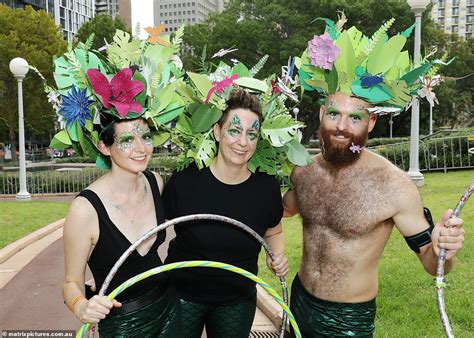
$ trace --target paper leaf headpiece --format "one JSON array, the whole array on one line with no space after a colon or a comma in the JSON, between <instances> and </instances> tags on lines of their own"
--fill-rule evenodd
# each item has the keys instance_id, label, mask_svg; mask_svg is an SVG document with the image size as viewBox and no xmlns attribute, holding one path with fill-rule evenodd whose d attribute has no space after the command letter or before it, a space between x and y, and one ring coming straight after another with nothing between
<instances>
[{"instance_id":1,"label":"paper leaf headpiece","mask_svg":"<svg viewBox=\"0 0 474 338\"><path fill-rule=\"evenodd\" d=\"M255 67L248 69L244 64L239 62L231 67L222 61L213 73L203 74L188 72L189 84L185 91L181 92L188 104L185 113L179 117L175 127L172 131L172 142L182 150L178 160L179 169L183 168L194 162L201 169L210 165L217 152L217 145L212 132L213 125L220 119L227 107L227 101L232 91L238 89L243 89L248 91L259 98L262 108L262 115L263 119L256 151L248 165L250 171L254 172L258 170L272 175L289 176L293 165L306 165L311 161L307 152L298 139L298 131L303 127L302 123L294 120L285 105L285 101L293 92L274 76L261 80L254 77L268 57L264 57Z\"/></svg>"},{"instance_id":2,"label":"paper leaf headpiece","mask_svg":"<svg viewBox=\"0 0 474 338\"><path fill-rule=\"evenodd\" d=\"M170 136L166 126L184 111L185 102L177 92L177 88L184 87L182 64L177 54L183 33L183 27L177 31L172 42L169 35L158 35L162 27L147 29L151 36L146 42L131 37L127 32L117 30L111 45L107 47L107 57L92 49L93 34L85 43L80 43L73 49L69 46L69 51L54 61L55 70L54 75L56 89L45 84L45 90L58 115L62 130L54 136L50 146L57 149L64 149L72 146L79 155L95 159L98 166L103 167L106 162L102 154L98 151L99 133L106 127L105 122L111 120L107 116L116 120L124 120L142 117L157 131L154 138L163 144Z\"/></svg>"},{"instance_id":3,"label":"paper leaf headpiece","mask_svg":"<svg viewBox=\"0 0 474 338\"><path fill-rule=\"evenodd\" d=\"M382 25L370 38L366 36L354 26L346 30L342 30L343 24L346 20L343 14L340 21L336 24L331 20L323 18L326 23L326 29L324 35L316 36L308 43L308 47L299 58L296 58L296 64L303 89L309 91L316 91L325 96L339 91L349 95L358 97L381 108L382 107L395 107L401 110L411 101L411 97L416 94L423 84L420 78L427 74L431 67L436 61L432 62L425 60L416 68L410 60L408 51L403 50L405 44L413 29L414 25L401 33L389 38L386 33L395 21L392 19Z\"/></svg>"}]
</instances>

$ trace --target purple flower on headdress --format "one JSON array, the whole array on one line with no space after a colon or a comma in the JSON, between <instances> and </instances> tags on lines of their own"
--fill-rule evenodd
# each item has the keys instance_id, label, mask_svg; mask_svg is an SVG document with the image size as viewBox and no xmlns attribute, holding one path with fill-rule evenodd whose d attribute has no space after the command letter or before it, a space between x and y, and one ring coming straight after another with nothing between
<instances>
[{"instance_id":1,"label":"purple flower on headdress","mask_svg":"<svg viewBox=\"0 0 474 338\"><path fill-rule=\"evenodd\" d=\"M66 125L68 126L72 124L76 121L80 122L81 127L85 127L86 118L92 119L91 113L89 106L95 101L87 99L87 88L77 90L73 83L71 91L66 94L68 95L61 95L63 100L62 105L58 112L63 115L66 121Z\"/></svg>"},{"instance_id":2,"label":"purple flower on headdress","mask_svg":"<svg viewBox=\"0 0 474 338\"><path fill-rule=\"evenodd\" d=\"M144 84L140 81L132 79L133 73L130 68L124 68L114 75L110 83L106 76L96 69L89 69L87 72L91 85L95 93L101 100L105 108L110 109L113 104L121 118L127 115L129 111L141 113L143 107L138 103L133 100L144 88Z\"/></svg>"},{"instance_id":3,"label":"purple flower on headdress","mask_svg":"<svg viewBox=\"0 0 474 338\"><path fill-rule=\"evenodd\" d=\"M354 153L358 153L360 154L363 148L359 145L355 145L353 142L349 149Z\"/></svg>"},{"instance_id":4,"label":"purple flower on headdress","mask_svg":"<svg viewBox=\"0 0 474 338\"><path fill-rule=\"evenodd\" d=\"M319 36L315 36L312 40L308 41L308 53L310 57L312 65L325 69L332 70L333 63L339 55L340 51L338 47L334 45L334 43L328 33L324 33L323 35Z\"/></svg>"}]
</instances>

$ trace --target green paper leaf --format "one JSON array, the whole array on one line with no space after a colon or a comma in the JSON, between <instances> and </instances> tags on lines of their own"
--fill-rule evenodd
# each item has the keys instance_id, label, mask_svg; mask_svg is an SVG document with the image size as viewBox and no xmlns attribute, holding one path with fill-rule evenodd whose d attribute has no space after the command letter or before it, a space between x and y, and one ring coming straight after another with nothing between
<instances>
[{"instance_id":1,"label":"green paper leaf","mask_svg":"<svg viewBox=\"0 0 474 338\"><path fill-rule=\"evenodd\" d=\"M142 74L140 72L136 71L133 75L133 80L137 80L143 83L144 85L144 89L136 96L135 96L133 100L137 102L143 107L145 107L146 103L147 93L147 84L146 80Z\"/></svg>"},{"instance_id":2,"label":"green paper leaf","mask_svg":"<svg viewBox=\"0 0 474 338\"><path fill-rule=\"evenodd\" d=\"M89 132L93 132L94 127L93 122L92 120L88 119L84 120L86 121L85 125L85 129L89 131Z\"/></svg>"},{"instance_id":3,"label":"green paper leaf","mask_svg":"<svg viewBox=\"0 0 474 338\"><path fill-rule=\"evenodd\" d=\"M361 85L361 80L357 80L353 82L351 87L352 91L356 96L361 97L372 103L384 102L388 100L392 99L392 95L391 95L385 90L379 86L375 86L370 88L363 88Z\"/></svg>"},{"instance_id":4,"label":"green paper leaf","mask_svg":"<svg viewBox=\"0 0 474 338\"><path fill-rule=\"evenodd\" d=\"M305 80L305 83L309 86L310 86L311 90L314 90L319 88L326 93L330 92L329 91L328 85L325 81L321 80Z\"/></svg>"},{"instance_id":5,"label":"green paper leaf","mask_svg":"<svg viewBox=\"0 0 474 338\"><path fill-rule=\"evenodd\" d=\"M374 75L379 74L383 74L389 70L394 64L399 54L404 46L406 42L406 37L400 35L396 35L391 38L381 47L377 46L374 50L369 56L367 64L367 70L370 74Z\"/></svg>"},{"instance_id":6,"label":"green paper leaf","mask_svg":"<svg viewBox=\"0 0 474 338\"><path fill-rule=\"evenodd\" d=\"M212 87L212 83L211 82L207 77L206 75L189 72L187 72L188 75L195 87L196 87L203 98L207 98L206 97L209 91Z\"/></svg>"},{"instance_id":7,"label":"green paper leaf","mask_svg":"<svg viewBox=\"0 0 474 338\"><path fill-rule=\"evenodd\" d=\"M416 25L415 23L413 24L408 28L404 31L400 33L403 36L407 38L409 38Z\"/></svg>"},{"instance_id":8,"label":"green paper leaf","mask_svg":"<svg viewBox=\"0 0 474 338\"><path fill-rule=\"evenodd\" d=\"M275 150L268 140L260 139L257 144L257 148L254 154L250 160L248 164L248 168L251 172L255 172L257 169L270 175L276 175L278 171L277 155Z\"/></svg>"},{"instance_id":9,"label":"green paper leaf","mask_svg":"<svg viewBox=\"0 0 474 338\"><path fill-rule=\"evenodd\" d=\"M158 122L158 123L162 125L166 124L170 122L183 113L185 107L183 103L177 102L171 102L173 103L169 104L165 110L153 118Z\"/></svg>"},{"instance_id":10,"label":"green paper leaf","mask_svg":"<svg viewBox=\"0 0 474 338\"><path fill-rule=\"evenodd\" d=\"M298 166L304 166L308 165L312 163L312 159L310 155L304 146L299 143L296 139L294 139L284 145L288 148L287 149L286 154L290 162Z\"/></svg>"},{"instance_id":11,"label":"green paper leaf","mask_svg":"<svg viewBox=\"0 0 474 338\"><path fill-rule=\"evenodd\" d=\"M337 69L333 64L333 66L332 70L324 72L325 80L328 86L328 93L331 94L336 92L338 88L338 76Z\"/></svg>"},{"instance_id":12,"label":"green paper leaf","mask_svg":"<svg viewBox=\"0 0 474 338\"><path fill-rule=\"evenodd\" d=\"M311 83L308 83L308 81L311 81L311 76L301 68L299 68L298 71L299 78L303 88L308 91L313 91L315 90L314 85L313 87Z\"/></svg>"},{"instance_id":13,"label":"green paper leaf","mask_svg":"<svg viewBox=\"0 0 474 338\"><path fill-rule=\"evenodd\" d=\"M161 131L159 132L153 133L152 138L153 146L156 147L160 146L167 141L170 137L170 133L165 131Z\"/></svg>"},{"instance_id":14,"label":"green paper leaf","mask_svg":"<svg viewBox=\"0 0 474 338\"><path fill-rule=\"evenodd\" d=\"M269 90L269 86L263 81L254 78L246 77L241 77L243 78L239 78L236 80L234 82L241 87L262 92L266 92Z\"/></svg>"},{"instance_id":15,"label":"green paper leaf","mask_svg":"<svg viewBox=\"0 0 474 338\"><path fill-rule=\"evenodd\" d=\"M113 38L114 42L112 44L111 48L108 49L108 57L111 63L120 69L125 68L130 66L130 64L135 63L139 60L140 54L140 40L134 39L129 43L130 35L126 32L117 29L115 34Z\"/></svg>"},{"instance_id":16,"label":"green paper leaf","mask_svg":"<svg viewBox=\"0 0 474 338\"><path fill-rule=\"evenodd\" d=\"M242 63L240 62L234 66L231 71L231 74L238 74L239 76L239 78L244 77L248 77L250 72L249 72L248 68Z\"/></svg>"},{"instance_id":17,"label":"green paper leaf","mask_svg":"<svg viewBox=\"0 0 474 338\"><path fill-rule=\"evenodd\" d=\"M186 135L191 135L193 134L191 125L191 121L189 117L183 114L179 116L175 127L178 131Z\"/></svg>"},{"instance_id":18,"label":"green paper leaf","mask_svg":"<svg viewBox=\"0 0 474 338\"><path fill-rule=\"evenodd\" d=\"M66 131L62 130L56 134L53 138L50 143L50 147L54 149L58 149L62 150L67 148L71 146L72 143Z\"/></svg>"},{"instance_id":19,"label":"green paper leaf","mask_svg":"<svg viewBox=\"0 0 474 338\"><path fill-rule=\"evenodd\" d=\"M289 114L282 114L280 115L276 115L269 117L263 121L262 128L261 132L264 138L270 141L272 145L276 147L280 147L284 145L292 139L295 135L297 131L301 126L301 124L293 119Z\"/></svg>"},{"instance_id":20,"label":"green paper leaf","mask_svg":"<svg viewBox=\"0 0 474 338\"><path fill-rule=\"evenodd\" d=\"M81 146L84 151L90 158L95 159L99 154L99 150L89 138L87 135L83 135Z\"/></svg>"},{"instance_id":21,"label":"green paper leaf","mask_svg":"<svg viewBox=\"0 0 474 338\"><path fill-rule=\"evenodd\" d=\"M78 136L76 125L80 124L77 121L73 123L66 127L67 132L71 140L75 142L79 142L79 134ZM80 130L80 125L79 128Z\"/></svg>"},{"instance_id":22,"label":"green paper leaf","mask_svg":"<svg viewBox=\"0 0 474 338\"><path fill-rule=\"evenodd\" d=\"M164 46L160 44L156 44L154 45L150 44L149 46L148 44L146 51L144 52L144 56L148 58L157 64L166 64L169 60L173 54L173 50L171 46Z\"/></svg>"},{"instance_id":23,"label":"green paper leaf","mask_svg":"<svg viewBox=\"0 0 474 338\"><path fill-rule=\"evenodd\" d=\"M211 164L212 160L215 156L217 149L216 144L209 132L205 134L200 134L198 137L194 138L192 144L194 149L188 153L195 159L197 167L200 169L207 167Z\"/></svg>"},{"instance_id":24,"label":"green paper leaf","mask_svg":"<svg viewBox=\"0 0 474 338\"><path fill-rule=\"evenodd\" d=\"M402 76L402 77L399 79L404 81L409 85L413 84L414 82L419 81L419 78L425 75L429 70L431 66L431 64L429 63L425 63Z\"/></svg>"},{"instance_id":25,"label":"green paper leaf","mask_svg":"<svg viewBox=\"0 0 474 338\"><path fill-rule=\"evenodd\" d=\"M195 133L205 132L211 129L214 124L218 121L223 114L221 110L211 105L207 104L208 105L202 105L192 114L191 118L192 128Z\"/></svg>"},{"instance_id":26,"label":"green paper leaf","mask_svg":"<svg viewBox=\"0 0 474 338\"><path fill-rule=\"evenodd\" d=\"M355 70L356 64L355 55L351 40L347 32L348 31L344 31L335 43L340 50L339 56L334 63L338 73L339 80L343 79L345 80L340 82L341 91L345 93L350 93L350 87L355 77Z\"/></svg>"}]
</instances>

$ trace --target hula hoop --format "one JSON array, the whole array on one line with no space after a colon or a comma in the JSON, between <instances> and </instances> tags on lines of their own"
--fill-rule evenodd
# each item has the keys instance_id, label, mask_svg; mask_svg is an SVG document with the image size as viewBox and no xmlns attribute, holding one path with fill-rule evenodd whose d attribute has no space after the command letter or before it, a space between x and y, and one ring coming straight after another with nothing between
<instances>
[{"instance_id":1,"label":"hula hoop","mask_svg":"<svg viewBox=\"0 0 474 338\"><path fill-rule=\"evenodd\" d=\"M450 324L445 305L444 292L444 287L446 286L444 278L445 274L444 272L444 268L446 256L446 250L442 247L439 252L438 260L437 265L437 275L435 280L436 284L437 301L440 317L443 327L445 331L446 337L450 338L454 338L453 332ZM452 214L451 218L455 217L459 217L462 209L468 200L470 196L474 191L474 183L472 183L465 191L458 202Z\"/></svg>"},{"instance_id":2,"label":"hula hoop","mask_svg":"<svg viewBox=\"0 0 474 338\"><path fill-rule=\"evenodd\" d=\"M110 283L117 271L125 261L133 252L136 248L153 235L171 226L184 222L199 220L210 220L219 221L230 224L245 231L256 239L261 244L272 261L276 258L275 257L270 247L258 233L243 223L234 219L224 216L212 214L195 214L178 217L163 223L147 232L130 246L117 261L114 265L105 279L97 295L104 296ZM279 277L280 283L282 290L282 298L285 303L288 304L288 291L285 277ZM287 313L283 310L282 321L279 336L281 338L285 337L285 333L287 321Z\"/></svg>"},{"instance_id":3,"label":"hula hoop","mask_svg":"<svg viewBox=\"0 0 474 338\"><path fill-rule=\"evenodd\" d=\"M151 276L167 271L175 269L197 267L219 268L239 274L257 283L269 293L281 306L283 310L288 317L291 326L293 327L296 337L300 338L301 336L299 329L294 317L285 301L266 283L262 279L247 271L229 264L211 261L184 261L164 265L151 269L131 278L124 282L111 292L107 297L110 301L129 287ZM91 324L87 323L82 326L76 333L76 338L84 337L88 330Z\"/></svg>"}]
</instances>

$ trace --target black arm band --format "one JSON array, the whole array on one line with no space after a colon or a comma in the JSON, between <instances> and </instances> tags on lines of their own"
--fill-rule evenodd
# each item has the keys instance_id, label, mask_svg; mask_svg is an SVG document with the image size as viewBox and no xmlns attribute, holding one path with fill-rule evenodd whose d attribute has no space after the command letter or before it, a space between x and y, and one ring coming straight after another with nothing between
<instances>
[{"instance_id":1,"label":"black arm band","mask_svg":"<svg viewBox=\"0 0 474 338\"><path fill-rule=\"evenodd\" d=\"M416 253L420 253L420 248L430 243L431 241L431 234L434 227L434 223L431 214L430 210L428 208L424 208L424 215L430 226L429 228L417 234L410 236L404 237L409 247Z\"/></svg>"}]
</instances>

